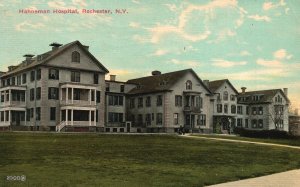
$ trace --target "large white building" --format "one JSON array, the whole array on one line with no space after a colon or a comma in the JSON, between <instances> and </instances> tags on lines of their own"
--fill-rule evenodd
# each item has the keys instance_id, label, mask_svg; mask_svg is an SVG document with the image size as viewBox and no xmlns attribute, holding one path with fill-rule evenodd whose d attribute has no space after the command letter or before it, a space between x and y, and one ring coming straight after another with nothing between
<instances>
[{"instance_id":1,"label":"large white building","mask_svg":"<svg viewBox=\"0 0 300 187\"><path fill-rule=\"evenodd\" d=\"M289 101L287 97L287 89L283 90L280 89L246 92L244 87L241 93L237 91L228 79L213 81L206 80L202 81L192 69L188 69L165 73L153 71L151 76L132 79L125 82L117 81L113 74L109 81L104 78L108 71L89 51L89 47L81 44L78 40L64 45L56 43L49 44L53 48L47 52L36 55L25 55L26 59L16 66L9 66L7 72L0 72L0 131L9 129L16 130L84 131L115 132L163 132L172 133L177 132L181 126L190 131L202 133L231 133L234 127L242 127L252 129L275 129L288 131L288 109Z\"/></svg>"}]
</instances>

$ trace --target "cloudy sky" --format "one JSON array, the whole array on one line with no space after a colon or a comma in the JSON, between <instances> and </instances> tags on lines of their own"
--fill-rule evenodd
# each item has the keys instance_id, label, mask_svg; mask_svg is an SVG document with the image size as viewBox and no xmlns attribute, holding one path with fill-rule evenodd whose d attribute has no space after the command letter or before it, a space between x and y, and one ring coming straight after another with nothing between
<instances>
[{"instance_id":1,"label":"cloudy sky","mask_svg":"<svg viewBox=\"0 0 300 187\"><path fill-rule=\"evenodd\" d=\"M158 70L166 72L188 68L193 68L198 74L201 79L214 80L228 78L239 91L241 86L246 86L248 91L260 89L289 88L289 96L294 107L300 107L300 0L268 0L264 1L234 0L188 0L184 1L180 0L167 1L159 0L119 0L71 0L67 1L59 0L48 1L38 0L0 0L1 27L0 64L0 71L6 71L8 65L18 64L26 53L39 54L50 49L49 44L53 42L58 42L64 44L77 40L90 47L90 51L109 69L112 74L117 74L117 80L124 80L141 76L150 75L151 70ZM58 10L78 9L79 13L83 9L111 10L113 14L20 14L19 9L44 10ZM115 9L126 9L126 14L115 14Z\"/></svg>"}]
</instances>

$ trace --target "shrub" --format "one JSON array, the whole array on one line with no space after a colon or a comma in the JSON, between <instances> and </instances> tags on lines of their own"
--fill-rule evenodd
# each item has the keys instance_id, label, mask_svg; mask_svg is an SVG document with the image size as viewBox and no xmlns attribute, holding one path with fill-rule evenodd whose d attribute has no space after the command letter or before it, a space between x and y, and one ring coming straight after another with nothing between
<instances>
[{"instance_id":1,"label":"shrub","mask_svg":"<svg viewBox=\"0 0 300 187\"><path fill-rule=\"evenodd\" d=\"M281 139L294 139L295 137L287 132L285 131L280 131L275 129L271 130L252 130L241 128L235 128L233 132L236 134L240 134L239 135L244 137L259 138L264 138Z\"/></svg>"}]
</instances>

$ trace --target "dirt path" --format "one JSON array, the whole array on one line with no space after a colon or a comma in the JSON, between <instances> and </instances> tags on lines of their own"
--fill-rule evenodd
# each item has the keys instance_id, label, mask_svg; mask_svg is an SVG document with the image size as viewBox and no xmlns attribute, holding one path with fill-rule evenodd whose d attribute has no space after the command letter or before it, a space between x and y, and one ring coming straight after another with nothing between
<instances>
[{"instance_id":1,"label":"dirt path","mask_svg":"<svg viewBox=\"0 0 300 187\"><path fill-rule=\"evenodd\" d=\"M204 137L200 136L183 135L182 137L197 139L204 139L209 140L222 141L231 142L242 143L253 144L260 145L271 146L280 147L296 149L300 150L300 146L293 146L281 144L269 143L261 142L257 142L242 140L237 140L221 138Z\"/></svg>"},{"instance_id":2,"label":"dirt path","mask_svg":"<svg viewBox=\"0 0 300 187\"><path fill-rule=\"evenodd\" d=\"M208 186L211 187L299 187L300 185L300 170L293 170L285 172L264 176L255 178L254 178L237 181L225 183L214 185Z\"/></svg>"}]
</instances>

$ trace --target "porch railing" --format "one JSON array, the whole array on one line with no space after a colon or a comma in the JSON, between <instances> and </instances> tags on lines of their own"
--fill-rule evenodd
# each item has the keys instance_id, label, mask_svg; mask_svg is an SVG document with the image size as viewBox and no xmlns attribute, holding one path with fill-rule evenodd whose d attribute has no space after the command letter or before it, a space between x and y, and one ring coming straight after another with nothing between
<instances>
[{"instance_id":1,"label":"porch railing","mask_svg":"<svg viewBox=\"0 0 300 187\"><path fill-rule=\"evenodd\" d=\"M56 126L56 131L58 132L62 131L60 130L63 129L66 125L65 121L62 121L61 123Z\"/></svg>"}]
</instances>

